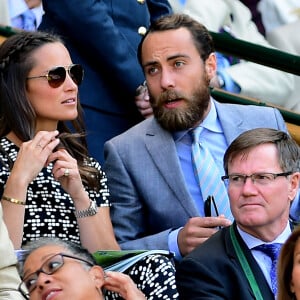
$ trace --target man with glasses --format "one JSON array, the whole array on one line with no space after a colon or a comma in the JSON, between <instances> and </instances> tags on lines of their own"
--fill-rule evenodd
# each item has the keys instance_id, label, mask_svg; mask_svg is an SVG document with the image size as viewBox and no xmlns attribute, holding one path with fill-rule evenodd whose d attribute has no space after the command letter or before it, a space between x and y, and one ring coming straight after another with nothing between
<instances>
[{"instance_id":1,"label":"man with glasses","mask_svg":"<svg viewBox=\"0 0 300 300\"><path fill-rule=\"evenodd\" d=\"M227 182L231 211L236 221L230 227L224 228L218 232L184 258L177 269L177 282L180 295L184 295L184 299L241 299L245 300L256 299L270 300L275 298L277 289L276 274L276 263L281 246L290 235L292 227L289 221L289 214L290 206L298 190L299 177L300 148L292 138L284 132L272 129L260 128L244 132L230 144L224 156L224 164L225 174L222 178Z\"/></svg>"}]
</instances>

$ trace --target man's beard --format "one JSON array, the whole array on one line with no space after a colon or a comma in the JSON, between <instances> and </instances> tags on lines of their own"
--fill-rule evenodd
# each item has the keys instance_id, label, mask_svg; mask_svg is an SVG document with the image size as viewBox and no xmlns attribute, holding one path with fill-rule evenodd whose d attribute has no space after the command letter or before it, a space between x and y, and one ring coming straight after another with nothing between
<instances>
[{"instance_id":1,"label":"man's beard","mask_svg":"<svg viewBox=\"0 0 300 300\"><path fill-rule=\"evenodd\" d=\"M209 105L210 99L210 94L208 85L203 84L203 80L202 83L194 92L191 97L189 97L182 93L180 93L175 90L168 90L162 93L159 97L157 101L150 95L150 99L152 106L154 115L160 125L165 129L172 132L175 131L185 130L193 127L199 122L203 121L204 115ZM169 109L164 107L164 104L169 100L174 100L176 99L180 100L185 102L177 108L173 108Z\"/></svg>"}]
</instances>

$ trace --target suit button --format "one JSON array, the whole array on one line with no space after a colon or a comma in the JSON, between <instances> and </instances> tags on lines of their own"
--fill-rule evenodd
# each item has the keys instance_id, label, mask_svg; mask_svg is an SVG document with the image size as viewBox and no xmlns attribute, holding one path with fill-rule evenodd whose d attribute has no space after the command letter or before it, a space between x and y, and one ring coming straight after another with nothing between
<instances>
[{"instance_id":1,"label":"suit button","mask_svg":"<svg viewBox=\"0 0 300 300\"><path fill-rule=\"evenodd\" d=\"M140 4L144 4L145 2L145 0L138 0L136 1Z\"/></svg>"},{"instance_id":2,"label":"suit button","mask_svg":"<svg viewBox=\"0 0 300 300\"><path fill-rule=\"evenodd\" d=\"M142 26L138 28L138 33L141 35L145 35L147 30L146 27Z\"/></svg>"}]
</instances>

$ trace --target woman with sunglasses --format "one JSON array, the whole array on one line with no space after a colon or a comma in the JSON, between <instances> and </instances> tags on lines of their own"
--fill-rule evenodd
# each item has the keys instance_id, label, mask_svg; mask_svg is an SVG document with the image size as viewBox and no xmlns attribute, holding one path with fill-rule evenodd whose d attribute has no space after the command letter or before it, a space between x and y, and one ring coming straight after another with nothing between
<instances>
[{"instance_id":1,"label":"woman with sunglasses","mask_svg":"<svg viewBox=\"0 0 300 300\"><path fill-rule=\"evenodd\" d=\"M7 39L0 47L0 193L4 219L15 249L19 249L30 240L34 240L42 236L55 236L81 244L91 252L101 249L119 249L114 235L109 213L109 194L106 183L106 177L97 161L88 155L85 138L85 130L82 120L82 112L78 97L78 88L83 78L83 68L79 65L73 64L68 51L57 36L41 32L21 32Z\"/></svg>"},{"instance_id":2,"label":"woman with sunglasses","mask_svg":"<svg viewBox=\"0 0 300 300\"><path fill-rule=\"evenodd\" d=\"M137 300L146 299L142 292L138 290L133 281L127 275L117 272L110 272L104 273L103 269L97 265L92 256L87 250L74 243L53 238L49 239L45 238L37 241L29 243L26 247L28 250L20 264L20 272L22 277L22 281L19 287L20 292L28 299L35 300L54 299L91 300L104 299L105 290L113 291L118 294L124 299ZM106 296L105 299L115 299Z\"/></svg>"}]
</instances>

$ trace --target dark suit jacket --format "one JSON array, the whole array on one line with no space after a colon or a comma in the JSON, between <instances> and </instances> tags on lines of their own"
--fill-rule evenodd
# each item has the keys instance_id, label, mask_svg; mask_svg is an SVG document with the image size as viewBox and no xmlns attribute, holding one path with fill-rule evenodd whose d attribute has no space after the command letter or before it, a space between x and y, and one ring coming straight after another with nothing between
<instances>
[{"instance_id":1,"label":"dark suit jacket","mask_svg":"<svg viewBox=\"0 0 300 300\"><path fill-rule=\"evenodd\" d=\"M155 119L151 118L144 121L122 134L107 142L104 147L106 158L104 168L108 178L108 185L110 190L112 203L111 214L116 236L123 249L168 249L168 236L171 230L185 225L189 218L200 215L187 188L178 157L172 135L161 127ZM286 131L285 122L277 109L258 106L249 106L215 103L217 112L228 145L241 133L247 130L259 127L268 127Z\"/></svg>"},{"instance_id":2,"label":"dark suit jacket","mask_svg":"<svg viewBox=\"0 0 300 300\"><path fill-rule=\"evenodd\" d=\"M252 300L256 298L253 293L235 252L230 236L229 227L219 231L204 243L198 247L183 259L177 268L176 275L177 282L180 299L188 300L205 299L218 300L222 299L235 300ZM234 223L234 229L240 245L247 259L251 269L259 286L262 296L264 300L274 300L273 294L259 266L252 255L251 252L241 238Z\"/></svg>"},{"instance_id":3,"label":"dark suit jacket","mask_svg":"<svg viewBox=\"0 0 300 300\"><path fill-rule=\"evenodd\" d=\"M103 139L97 144L102 148L105 140L121 133L142 119L134 103L135 90L144 80L144 76L137 59L137 48L142 36L138 32L140 27L148 27L151 21L164 14L170 13L171 9L167 0L147 0L143 1L131 0L42 0L45 13L39 29L56 32L63 37L70 52L73 62L83 65L85 72L85 77L80 87L80 99L84 108L89 108L103 115L90 115L89 110L85 110L89 133L102 131L100 137L95 135L96 139ZM105 120L111 116L117 116L122 118L122 123L117 120Z\"/></svg>"}]
</instances>

